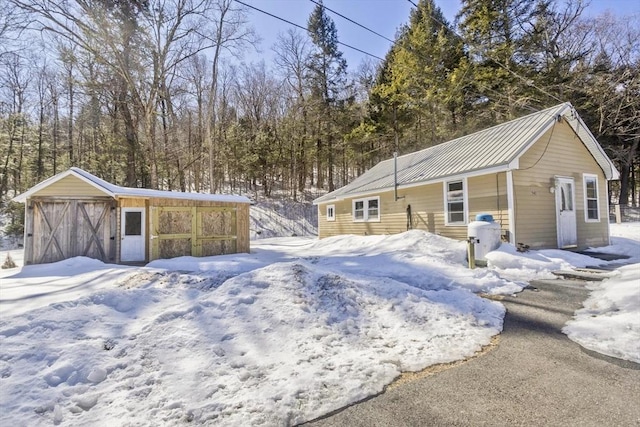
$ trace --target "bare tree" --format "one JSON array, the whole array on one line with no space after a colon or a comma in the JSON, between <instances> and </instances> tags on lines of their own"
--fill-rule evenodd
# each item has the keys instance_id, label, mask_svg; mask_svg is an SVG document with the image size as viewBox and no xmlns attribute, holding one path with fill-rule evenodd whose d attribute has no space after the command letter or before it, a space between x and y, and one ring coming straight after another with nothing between
<instances>
[{"instance_id":1,"label":"bare tree","mask_svg":"<svg viewBox=\"0 0 640 427\"><path fill-rule=\"evenodd\" d=\"M0 198L4 197L11 188L15 194L21 190L20 186L25 137L27 126L26 101L28 89L31 83L31 72L24 58L16 53L8 53L1 58L0 66L2 70L0 74L0 86L5 94L7 109L7 116L4 122L5 131L0 134L1 157L2 162L0 173Z\"/></svg>"},{"instance_id":2,"label":"bare tree","mask_svg":"<svg viewBox=\"0 0 640 427\"><path fill-rule=\"evenodd\" d=\"M309 126L309 108L307 100L309 92L306 79L309 72L308 64L311 56L311 49L310 42L307 36L295 30L291 30L279 35L274 50L276 54L275 62L283 73L286 82L293 91L295 97L291 103L292 109L291 113L299 117L300 131L294 132L291 139L292 149L291 176L298 181L292 184L294 201L297 199L297 191L303 191L306 183L307 163L306 154L306 148L310 141L308 132Z\"/></svg>"},{"instance_id":3,"label":"bare tree","mask_svg":"<svg viewBox=\"0 0 640 427\"><path fill-rule=\"evenodd\" d=\"M227 52L236 56L244 46L255 44L258 40L252 28L248 26L247 17L243 9L235 8L233 0L214 0L214 10L217 16L211 34L206 36L212 45L211 83L207 99L207 110L205 128L205 144L208 148L209 154L209 190L213 193L217 191L218 185L215 178L219 166L216 162L219 150L214 137L217 125L216 105L218 94L218 82L220 62L223 53Z\"/></svg>"}]
</instances>

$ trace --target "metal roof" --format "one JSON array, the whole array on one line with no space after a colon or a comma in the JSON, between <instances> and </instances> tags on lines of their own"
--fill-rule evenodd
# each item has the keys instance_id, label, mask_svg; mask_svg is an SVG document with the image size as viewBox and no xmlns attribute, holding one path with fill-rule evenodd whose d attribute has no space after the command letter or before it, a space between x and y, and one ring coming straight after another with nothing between
<instances>
[{"instance_id":1,"label":"metal roof","mask_svg":"<svg viewBox=\"0 0 640 427\"><path fill-rule=\"evenodd\" d=\"M608 179L618 179L618 173L610 160L575 111L570 103L565 103L459 138L409 154L397 157L397 183L399 187L417 184L465 174L517 169L518 159L562 116L574 130L602 168ZM379 163L347 185L314 200L315 204L362 194L391 189L395 186L394 173L394 159L390 158Z\"/></svg>"},{"instance_id":2,"label":"metal roof","mask_svg":"<svg viewBox=\"0 0 640 427\"><path fill-rule=\"evenodd\" d=\"M47 179L36 185L27 191L15 197L13 200L17 202L25 202L27 198L48 186L70 175L72 175L84 181L102 191L107 195L115 198L119 197L160 198L169 198L193 200L219 202L244 203L251 203L250 199L244 196L215 194L196 193L156 190L124 187L112 184L88 172L76 167L71 167L69 170L62 172Z\"/></svg>"}]
</instances>

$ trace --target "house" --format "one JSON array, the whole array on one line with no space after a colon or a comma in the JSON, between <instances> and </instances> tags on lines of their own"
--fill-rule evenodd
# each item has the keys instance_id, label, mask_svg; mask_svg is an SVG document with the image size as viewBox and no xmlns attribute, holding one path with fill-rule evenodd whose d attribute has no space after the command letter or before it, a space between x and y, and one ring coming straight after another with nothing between
<instances>
[{"instance_id":1,"label":"house","mask_svg":"<svg viewBox=\"0 0 640 427\"><path fill-rule=\"evenodd\" d=\"M526 245L532 248L582 248L609 244L608 203L608 180L617 180L620 174L569 102L435 146L381 162L347 185L316 199L320 238L342 234L392 234L415 228L461 240L466 239L468 224L479 214L490 214L501 226L502 240L515 245Z\"/></svg>"},{"instance_id":2,"label":"house","mask_svg":"<svg viewBox=\"0 0 640 427\"><path fill-rule=\"evenodd\" d=\"M216 195L130 188L113 185L81 169L73 167L36 185L13 200L25 203L25 218L24 259L25 265L53 262L76 256L86 256L107 262L124 263L147 262L156 259L187 255L200 256L245 252L249 252L249 199L241 196Z\"/></svg>"}]
</instances>

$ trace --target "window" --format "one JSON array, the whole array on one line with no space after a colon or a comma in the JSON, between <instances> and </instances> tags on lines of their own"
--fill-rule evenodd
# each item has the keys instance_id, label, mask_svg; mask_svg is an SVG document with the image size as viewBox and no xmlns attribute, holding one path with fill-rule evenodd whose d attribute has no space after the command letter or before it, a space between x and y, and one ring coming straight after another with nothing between
<instances>
[{"instance_id":1,"label":"window","mask_svg":"<svg viewBox=\"0 0 640 427\"><path fill-rule=\"evenodd\" d=\"M379 197L374 197L372 198L353 200L353 222L374 221L380 221L380 202Z\"/></svg>"},{"instance_id":2,"label":"window","mask_svg":"<svg viewBox=\"0 0 640 427\"><path fill-rule=\"evenodd\" d=\"M125 212L125 236L138 236L142 235L142 212Z\"/></svg>"},{"instance_id":3,"label":"window","mask_svg":"<svg viewBox=\"0 0 640 427\"><path fill-rule=\"evenodd\" d=\"M585 204L585 222L600 222L599 213L598 190L597 175L589 175L585 174L583 177L584 188Z\"/></svg>"},{"instance_id":4,"label":"window","mask_svg":"<svg viewBox=\"0 0 640 427\"><path fill-rule=\"evenodd\" d=\"M326 210L326 220L329 221L335 221L335 205L327 205Z\"/></svg>"},{"instance_id":5,"label":"window","mask_svg":"<svg viewBox=\"0 0 640 427\"><path fill-rule=\"evenodd\" d=\"M444 183L445 199L445 221L446 225L466 225L467 221L467 205L466 201L467 197L466 190L466 184L465 180L458 180L454 181L449 181Z\"/></svg>"}]
</instances>

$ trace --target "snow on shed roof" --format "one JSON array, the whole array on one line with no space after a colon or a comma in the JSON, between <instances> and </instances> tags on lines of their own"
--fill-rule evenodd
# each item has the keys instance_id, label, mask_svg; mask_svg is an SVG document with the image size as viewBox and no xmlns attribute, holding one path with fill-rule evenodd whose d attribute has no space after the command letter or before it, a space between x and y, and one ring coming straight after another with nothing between
<instances>
[{"instance_id":1,"label":"snow on shed roof","mask_svg":"<svg viewBox=\"0 0 640 427\"><path fill-rule=\"evenodd\" d=\"M75 176L102 191L107 195L116 198L120 197L161 198L169 198L219 202L242 203L251 203L250 199L244 196L181 192L156 190L124 187L112 184L88 172L76 167L71 167L70 169L47 179L36 185L27 191L15 197L13 200L17 202L25 202L27 198L50 185L70 175Z\"/></svg>"},{"instance_id":2,"label":"snow on shed roof","mask_svg":"<svg viewBox=\"0 0 640 427\"><path fill-rule=\"evenodd\" d=\"M607 179L618 179L619 175L615 167L569 102L552 107L466 136L412 153L397 157L397 182L399 186L430 182L464 174L503 171L517 169L518 160L561 116L570 125L601 167ZM394 158L382 161L347 185L314 200L315 204L357 195L391 189L395 186L394 171Z\"/></svg>"}]
</instances>

